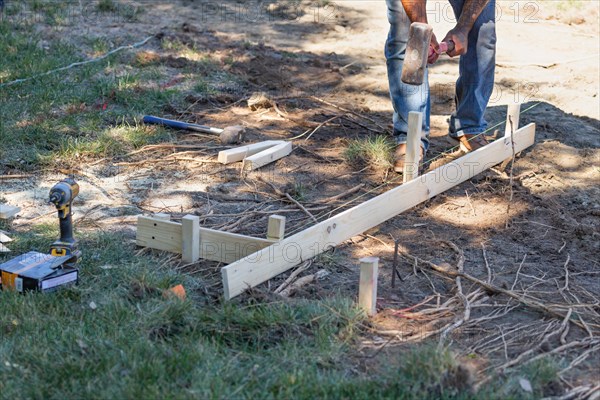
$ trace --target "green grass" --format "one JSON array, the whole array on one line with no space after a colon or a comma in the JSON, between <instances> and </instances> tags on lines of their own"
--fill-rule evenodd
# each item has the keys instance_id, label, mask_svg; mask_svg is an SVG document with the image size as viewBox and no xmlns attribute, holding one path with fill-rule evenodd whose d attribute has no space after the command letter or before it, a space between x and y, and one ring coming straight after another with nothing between
<instances>
[{"instance_id":1,"label":"green grass","mask_svg":"<svg viewBox=\"0 0 600 400\"><path fill-rule=\"evenodd\" d=\"M424 379L412 368L425 360L418 353L410 354L404 366L370 376L353 372L352 345L362 318L350 300L340 298L323 301L272 302L268 303L206 301L203 288L207 284L200 279L178 274L171 269L159 266L161 259L134 256L132 246L117 234L85 235L82 239L81 283L77 286L52 294L0 292L0 335L0 389L4 398L312 398L373 397L417 398L425 392L439 386L438 372L452 367L453 359L446 352L442 355L444 363L432 362L437 366ZM32 232L17 236L12 246L16 253L32 250L44 251L57 233L54 226L40 226ZM188 300L163 298L161 291L181 282L188 290ZM429 360L433 354L428 350L424 356Z\"/></svg>"},{"instance_id":2,"label":"green grass","mask_svg":"<svg viewBox=\"0 0 600 400\"><path fill-rule=\"evenodd\" d=\"M344 157L349 164L357 167L361 167L368 165L374 168L382 168L386 169L392 167L394 144L388 137L379 135L377 136L372 136L362 139L351 140L344 152Z\"/></svg>"},{"instance_id":3,"label":"green grass","mask_svg":"<svg viewBox=\"0 0 600 400\"><path fill-rule=\"evenodd\" d=\"M99 158L109 156L121 156L134 149L147 144L173 140L173 134L159 127L140 127L139 122L144 114L161 114L167 105L177 107L184 104L186 94L179 88L160 88L159 84L170 78L159 65L140 69L129 67L130 61L136 59L126 52L111 57L107 60L10 86L0 87L0 172L8 169L24 171L35 170L61 162L81 162L80 156ZM87 54L71 45L56 40L41 46L42 36L25 24L17 29L6 20L0 24L0 52L3 58L0 67L0 83L33 76L109 50L107 42L100 38L88 38L84 41L91 53ZM206 69L213 68L208 60L204 60L194 73L201 76Z\"/></svg>"},{"instance_id":4,"label":"green grass","mask_svg":"<svg viewBox=\"0 0 600 400\"><path fill-rule=\"evenodd\" d=\"M515 377L528 377L534 386L533 398L539 398L555 378L556 368L551 363L537 364L501 379L478 394L471 393L471 375L449 351L427 345L403 349L378 359L366 359L356 352L357 340L363 329L363 316L355 307L352 299L336 297L325 300L260 301L251 298L226 303L204 295L211 283L196 276L183 275L161 264L162 259L155 256L135 256L134 245L118 233L80 234L82 254L80 284L53 294L0 292L0 390L4 398L293 398L423 399L524 398ZM14 255L35 249L44 252L57 234L55 225L40 225L24 233L12 234ZM177 284L183 284L189 297L185 300L164 297L161 292ZM0 263L13 256L0 255ZM360 367L366 361L369 368Z\"/></svg>"}]
</instances>

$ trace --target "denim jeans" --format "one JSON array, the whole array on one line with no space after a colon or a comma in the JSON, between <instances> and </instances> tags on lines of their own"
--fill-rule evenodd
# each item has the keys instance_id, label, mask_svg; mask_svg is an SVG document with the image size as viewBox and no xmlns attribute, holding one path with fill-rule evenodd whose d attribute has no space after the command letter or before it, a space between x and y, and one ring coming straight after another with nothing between
<instances>
[{"instance_id":1,"label":"denim jeans","mask_svg":"<svg viewBox=\"0 0 600 400\"><path fill-rule=\"evenodd\" d=\"M468 46L467 53L461 56L459 62L459 75L456 85L456 110L450 117L449 135L454 138L467 134L480 134L488 128L484 113L493 90L494 81L496 36L495 27L495 0L490 0L476 21L468 36ZM430 117L430 94L427 70L422 85L417 86L405 84L401 80L401 72L411 23L400 0L386 0L388 12L387 12L390 28L385 47L390 94L394 110L393 121L396 143L405 143L408 124L408 115L410 111L418 111L424 114L422 130L422 145L426 151L429 145ZM449 0L457 20L461 13L464 0ZM437 37L442 40L445 32Z\"/></svg>"}]
</instances>

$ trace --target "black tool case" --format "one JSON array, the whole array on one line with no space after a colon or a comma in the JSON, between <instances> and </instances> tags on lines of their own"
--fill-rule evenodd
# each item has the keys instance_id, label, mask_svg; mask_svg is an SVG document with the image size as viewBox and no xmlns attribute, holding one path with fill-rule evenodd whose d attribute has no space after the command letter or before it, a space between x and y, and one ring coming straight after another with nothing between
<instances>
[{"instance_id":1,"label":"black tool case","mask_svg":"<svg viewBox=\"0 0 600 400\"><path fill-rule=\"evenodd\" d=\"M59 257L37 252L28 252L0 265L0 285L3 290L15 290L19 292L32 291L51 292L63 287L73 285L77 283L79 278L79 270L73 267L63 266L73 257L69 255Z\"/></svg>"}]
</instances>

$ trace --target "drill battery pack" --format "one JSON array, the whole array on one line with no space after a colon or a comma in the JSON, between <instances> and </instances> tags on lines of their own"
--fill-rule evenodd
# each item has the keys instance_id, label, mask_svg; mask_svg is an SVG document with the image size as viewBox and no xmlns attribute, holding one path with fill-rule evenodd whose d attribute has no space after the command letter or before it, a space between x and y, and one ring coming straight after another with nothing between
<instances>
[{"instance_id":1,"label":"drill battery pack","mask_svg":"<svg viewBox=\"0 0 600 400\"><path fill-rule=\"evenodd\" d=\"M57 290L63 287L73 285L77 283L79 278L79 269L64 265L74 256L54 256L47 254L36 252L28 252L0 265L0 285L3 290L14 290L18 292L33 291L49 292Z\"/></svg>"}]
</instances>

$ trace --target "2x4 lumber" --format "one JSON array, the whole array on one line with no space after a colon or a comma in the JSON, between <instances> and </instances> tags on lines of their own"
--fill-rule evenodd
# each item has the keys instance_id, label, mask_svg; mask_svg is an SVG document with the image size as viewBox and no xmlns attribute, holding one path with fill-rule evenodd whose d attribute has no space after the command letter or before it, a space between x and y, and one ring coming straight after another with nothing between
<instances>
[{"instance_id":1,"label":"2x4 lumber","mask_svg":"<svg viewBox=\"0 0 600 400\"><path fill-rule=\"evenodd\" d=\"M181 226L182 230L182 260L186 263L194 263L199 260L200 256L200 218L197 216L187 215L182 218Z\"/></svg>"},{"instance_id":2,"label":"2x4 lumber","mask_svg":"<svg viewBox=\"0 0 600 400\"><path fill-rule=\"evenodd\" d=\"M229 164L235 162L241 161L247 157L258 153L280 144L285 143L284 141L265 141L245 146L238 147L226 150L220 151L218 154L218 162L225 164Z\"/></svg>"},{"instance_id":3,"label":"2x4 lumber","mask_svg":"<svg viewBox=\"0 0 600 400\"><path fill-rule=\"evenodd\" d=\"M280 240L284 239L286 218L284 216L276 215L271 215L268 220L267 235L267 239L276 240Z\"/></svg>"},{"instance_id":4,"label":"2x4 lumber","mask_svg":"<svg viewBox=\"0 0 600 400\"><path fill-rule=\"evenodd\" d=\"M139 246L152 248L154 249L176 253L182 253L182 224L144 216L139 216L137 224L136 243Z\"/></svg>"},{"instance_id":5,"label":"2x4 lumber","mask_svg":"<svg viewBox=\"0 0 600 400\"><path fill-rule=\"evenodd\" d=\"M263 249L271 245L276 242L275 240L256 238L239 234L226 232L205 228L200 228L200 257L209 260L227 263L232 263Z\"/></svg>"},{"instance_id":6,"label":"2x4 lumber","mask_svg":"<svg viewBox=\"0 0 600 400\"><path fill-rule=\"evenodd\" d=\"M514 137L505 137L455 160L391 190L322 222L222 268L222 275L225 299L230 299L240 294L249 287L253 287L339 244L352 237L380 224L397 215L461 183L501 162L513 154L511 140L514 140L515 153L524 150L534 143L535 135L535 124L530 124L516 131Z\"/></svg>"},{"instance_id":7,"label":"2x4 lumber","mask_svg":"<svg viewBox=\"0 0 600 400\"><path fill-rule=\"evenodd\" d=\"M421 139L423 114L419 112L414 112L410 111L408 118L408 128L406 148L405 164L403 174L403 181L405 183L418 177L419 170Z\"/></svg>"},{"instance_id":8,"label":"2x4 lumber","mask_svg":"<svg viewBox=\"0 0 600 400\"><path fill-rule=\"evenodd\" d=\"M368 257L360 259L360 270L359 293L358 303L360 308L361 308L370 316L374 316L376 313L377 287L378 277L378 270L379 258L375 257Z\"/></svg>"},{"instance_id":9,"label":"2x4 lumber","mask_svg":"<svg viewBox=\"0 0 600 400\"><path fill-rule=\"evenodd\" d=\"M278 160L288 155L292 152L292 142L284 142L261 152L253 155L244 159L244 168L247 170L254 170Z\"/></svg>"},{"instance_id":10,"label":"2x4 lumber","mask_svg":"<svg viewBox=\"0 0 600 400\"><path fill-rule=\"evenodd\" d=\"M0 219L8 219L13 217L21 211L21 208L0 203Z\"/></svg>"},{"instance_id":11,"label":"2x4 lumber","mask_svg":"<svg viewBox=\"0 0 600 400\"><path fill-rule=\"evenodd\" d=\"M7 253L11 251L9 248L4 245L5 244L0 243L0 253Z\"/></svg>"},{"instance_id":12,"label":"2x4 lumber","mask_svg":"<svg viewBox=\"0 0 600 400\"><path fill-rule=\"evenodd\" d=\"M507 115L505 127L505 136L510 136L513 130L515 131L519 128L520 110L521 106L520 102L515 104L509 104L507 108ZM511 120L512 122L512 130L511 128Z\"/></svg>"}]
</instances>

